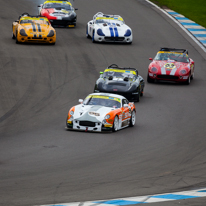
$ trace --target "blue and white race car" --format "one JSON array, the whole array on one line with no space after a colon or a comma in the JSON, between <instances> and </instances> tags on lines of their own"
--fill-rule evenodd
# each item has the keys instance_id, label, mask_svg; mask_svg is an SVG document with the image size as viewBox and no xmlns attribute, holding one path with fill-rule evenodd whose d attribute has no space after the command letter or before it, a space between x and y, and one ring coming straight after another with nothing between
<instances>
[{"instance_id":1,"label":"blue and white race car","mask_svg":"<svg viewBox=\"0 0 206 206\"><path fill-rule=\"evenodd\" d=\"M92 38L92 42L119 42L131 44L133 39L132 32L131 28L125 24L123 19L121 16L117 15L113 15L103 14L102 12L98 12L98 13L94 15L93 20L92 20L87 23L86 30L86 34L87 38Z\"/></svg>"}]
</instances>

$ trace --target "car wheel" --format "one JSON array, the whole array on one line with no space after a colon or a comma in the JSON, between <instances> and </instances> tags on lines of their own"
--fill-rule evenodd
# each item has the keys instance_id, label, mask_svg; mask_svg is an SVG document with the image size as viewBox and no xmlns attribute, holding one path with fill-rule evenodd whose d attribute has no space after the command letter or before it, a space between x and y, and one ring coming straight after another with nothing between
<instances>
[{"instance_id":1,"label":"car wheel","mask_svg":"<svg viewBox=\"0 0 206 206\"><path fill-rule=\"evenodd\" d=\"M135 95L135 101L138 102L140 101L140 89L139 86L137 90L138 94Z\"/></svg>"},{"instance_id":2,"label":"car wheel","mask_svg":"<svg viewBox=\"0 0 206 206\"><path fill-rule=\"evenodd\" d=\"M15 36L12 30L12 39L15 39Z\"/></svg>"},{"instance_id":3,"label":"car wheel","mask_svg":"<svg viewBox=\"0 0 206 206\"><path fill-rule=\"evenodd\" d=\"M19 42L17 38L18 36L18 32L16 32L16 44L19 44Z\"/></svg>"},{"instance_id":4,"label":"car wheel","mask_svg":"<svg viewBox=\"0 0 206 206\"><path fill-rule=\"evenodd\" d=\"M194 78L194 71L193 74L191 76L191 80L195 79Z\"/></svg>"},{"instance_id":5,"label":"car wheel","mask_svg":"<svg viewBox=\"0 0 206 206\"><path fill-rule=\"evenodd\" d=\"M152 79L149 77L149 73L147 77L147 82L150 83L154 83L154 79Z\"/></svg>"},{"instance_id":6,"label":"car wheel","mask_svg":"<svg viewBox=\"0 0 206 206\"><path fill-rule=\"evenodd\" d=\"M141 98L143 95L143 88L140 93Z\"/></svg>"},{"instance_id":7,"label":"car wheel","mask_svg":"<svg viewBox=\"0 0 206 206\"><path fill-rule=\"evenodd\" d=\"M189 85L191 81L191 77L190 75L185 83L187 85Z\"/></svg>"},{"instance_id":8,"label":"car wheel","mask_svg":"<svg viewBox=\"0 0 206 206\"><path fill-rule=\"evenodd\" d=\"M86 37L89 38L90 38L90 36L88 32L88 26L86 26Z\"/></svg>"},{"instance_id":9,"label":"car wheel","mask_svg":"<svg viewBox=\"0 0 206 206\"><path fill-rule=\"evenodd\" d=\"M115 119L114 119L112 131L115 132L118 130L119 120L117 116L115 116Z\"/></svg>"},{"instance_id":10,"label":"car wheel","mask_svg":"<svg viewBox=\"0 0 206 206\"><path fill-rule=\"evenodd\" d=\"M95 43L95 38L94 40L95 32L96 31L93 31L92 40L93 43Z\"/></svg>"},{"instance_id":11,"label":"car wheel","mask_svg":"<svg viewBox=\"0 0 206 206\"><path fill-rule=\"evenodd\" d=\"M130 122L129 126L132 127L135 125L136 119L136 114L134 110L133 110L131 114Z\"/></svg>"}]
</instances>

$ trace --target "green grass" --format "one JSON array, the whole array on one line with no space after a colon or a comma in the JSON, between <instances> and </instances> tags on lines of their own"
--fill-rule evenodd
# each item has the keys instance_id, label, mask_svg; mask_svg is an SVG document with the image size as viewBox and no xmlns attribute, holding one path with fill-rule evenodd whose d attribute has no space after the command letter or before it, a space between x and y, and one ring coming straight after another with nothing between
<instances>
[{"instance_id":1,"label":"green grass","mask_svg":"<svg viewBox=\"0 0 206 206\"><path fill-rule=\"evenodd\" d=\"M165 6L174 11L183 15L191 20L192 20L198 24L203 25L201 26L206 27L206 0L151 0L152 2L156 4L162 8L165 8Z\"/></svg>"}]
</instances>

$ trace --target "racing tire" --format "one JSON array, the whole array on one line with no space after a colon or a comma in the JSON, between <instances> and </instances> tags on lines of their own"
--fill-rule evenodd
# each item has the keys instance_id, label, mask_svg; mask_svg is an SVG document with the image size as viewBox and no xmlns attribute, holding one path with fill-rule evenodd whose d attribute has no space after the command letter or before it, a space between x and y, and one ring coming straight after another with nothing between
<instances>
[{"instance_id":1,"label":"racing tire","mask_svg":"<svg viewBox=\"0 0 206 206\"><path fill-rule=\"evenodd\" d=\"M150 83L154 83L155 80L150 78L149 75L149 73L147 77L147 82Z\"/></svg>"},{"instance_id":2,"label":"racing tire","mask_svg":"<svg viewBox=\"0 0 206 206\"><path fill-rule=\"evenodd\" d=\"M191 76L191 80L195 79L194 78L194 71L193 74Z\"/></svg>"},{"instance_id":3,"label":"racing tire","mask_svg":"<svg viewBox=\"0 0 206 206\"><path fill-rule=\"evenodd\" d=\"M88 26L86 26L86 36L87 38L91 38L89 34L88 33Z\"/></svg>"},{"instance_id":4,"label":"racing tire","mask_svg":"<svg viewBox=\"0 0 206 206\"><path fill-rule=\"evenodd\" d=\"M115 116L112 129L113 132L117 132L118 128L119 121L118 116Z\"/></svg>"},{"instance_id":5,"label":"racing tire","mask_svg":"<svg viewBox=\"0 0 206 206\"><path fill-rule=\"evenodd\" d=\"M129 126L132 127L135 125L136 119L136 112L133 110L131 114L130 122Z\"/></svg>"},{"instance_id":6,"label":"racing tire","mask_svg":"<svg viewBox=\"0 0 206 206\"><path fill-rule=\"evenodd\" d=\"M12 33L12 39L15 39L15 36L13 32Z\"/></svg>"},{"instance_id":7,"label":"racing tire","mask_svg":"<svg viewBox=\"0 0 206 206\"><path fill-rule=\"evenodd\" d=\"M135 101L138 102L140 101L140 89L139 86L137 90L138 94L135 95Z\"/></svg>"},{"instance_id":8,"label":"racing tire","mask_svg":"<svg viewBox=\"0 0 206 206\"><path fill-rule=\"evenodd\" d=\"M191 81L191 76L189 76L185 83L187 85L189 85Z\"/></svg>"},{"instance_id":9,"label":"racing tire","mask_svg":"<svg viewBox=\"0 0 206 206\"><path fill-rule=\"evenodd\" d=\"M92 40L93 43L97 42L94 40L95 31L93 31Z\"/></svg>"},{"instance_id":10,"label":"racing tire","mask_svg":"<svg viewBox=\"0 0 206 206\"><path fill-rule=\"evenodd\" d=\"M17 38L18 37L18 33L16 31L16 44L19 44L20 43Z\"/></svg>"},{"instance_id":11,"label":"racing tire","mask_svg":"<svg viewBox=\"0 0 206 206\"><path fill-rule=\"evenodd\" d=\"M143 95L143 88L140 93L141 98Z\"/></svg>"}]
</instances>

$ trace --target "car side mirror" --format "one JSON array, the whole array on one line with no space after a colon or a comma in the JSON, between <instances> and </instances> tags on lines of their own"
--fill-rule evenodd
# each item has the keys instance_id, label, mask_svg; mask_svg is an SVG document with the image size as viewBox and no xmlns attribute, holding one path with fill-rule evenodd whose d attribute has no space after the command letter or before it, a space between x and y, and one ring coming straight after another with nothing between
<instances>
[{"instance_id":1,"label":"car side mirror","mask_svg":"<svg viewBox=\"0 0 206 206\"><path fill-rule=\"evenodd\" d=\"M194 64L194 61L191 61L191 64Z\"/></svg>"},{"instance_id":2,"label":"car side mirror","mask_svg":"<svg viewBox=\"0 0 206 206\"><path fill-rule=\"evenodd\" d=\"M105 72L101 72L100 70L100 74L103 74Z\"/></svg>"},{"instance_id":3,"label":"car side mirror","mask_svg":"<svg viewBox=\"0 0 206 206\"><path fill-rule=\"evenodd\" d=\"M81 103L83 103L83 99L79 99L79 103L83 104Z\"/></svg>"},{"instance_id":4,"label":"car side mirror","mask_svg":"<svg viewBox=\"0 0 206 206\"><path fill-rule=\"evenodd\" d=\"M154 60L151 58L149 58L149 60Z\"/></svg>"},{"instance_id":5,"label":"car side mirror","mask_svg":"<svg viewBox=\"0 0 206 206\"><path fill-rule=\"evenodd\" d=\"M75 10L78 10L78 8L75 8Z\"/></svg>"},{"instance_id":6,"label":"car side mirror","mask_svg":"<svg viewBox=\"0 0 206 206\"><path fill-rule=\"evenodd\" d=\"M92 22L89 22L89 24L92 24Z\"/></svg>"},{"instance_id":7,"label":"car side mirror","mask_svg":"<svg viewBox=\"0 0 206 206\"><path fill-rule=\"evenodd\" d=\"M127 104L122 105L125 107L129 107L129 105Z\"/></svg>"}]
</instances>

